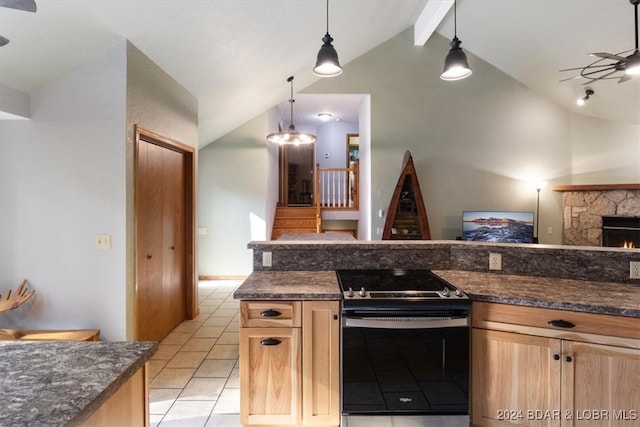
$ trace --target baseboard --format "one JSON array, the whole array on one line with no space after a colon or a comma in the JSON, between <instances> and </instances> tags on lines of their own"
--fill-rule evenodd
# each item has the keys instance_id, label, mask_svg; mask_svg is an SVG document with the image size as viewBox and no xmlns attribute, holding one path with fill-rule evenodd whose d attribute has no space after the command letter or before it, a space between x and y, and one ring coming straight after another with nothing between
<instances>
[{"instance_id":1,"label":"baseboard","mask_svg":"<svg viewBox=\"0 0 640 427\"><path fill-rule=\"evenodd\" d=\"M199 277L198 275L198 280L244 280L249 276L245 275L200 275Z\"/></svg>"}]
</instances>

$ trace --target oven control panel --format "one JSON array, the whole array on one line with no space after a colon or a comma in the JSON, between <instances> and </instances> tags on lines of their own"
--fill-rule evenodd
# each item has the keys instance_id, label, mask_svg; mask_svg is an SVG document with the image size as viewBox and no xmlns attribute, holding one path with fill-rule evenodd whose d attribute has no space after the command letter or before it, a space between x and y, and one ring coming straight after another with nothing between
<instances>
[{"instance_id":1,"label":"oven control panel","mask_svg":"<svg viewBox=\"0 0 640 427\"><path fill-rule=\"evenodd\" d=\"M360 299L468 299L468 296L464 292L459 289L451 290L449 288L445 287L440 290L432 291L409 290L397 291L368 291L362 286L359 290L355 290L350 286L343 294L345 300Z\"/></svg>"}]
</instances>

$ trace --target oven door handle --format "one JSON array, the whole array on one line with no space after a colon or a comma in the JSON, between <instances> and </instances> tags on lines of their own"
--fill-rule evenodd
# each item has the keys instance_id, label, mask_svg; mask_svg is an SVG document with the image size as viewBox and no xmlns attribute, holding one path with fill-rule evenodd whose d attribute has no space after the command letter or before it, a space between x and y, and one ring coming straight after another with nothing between
<instances>
[{"instance_id":1,"label":"oven door handle","mask_svg":"<svg viewBox=\"0 0 640 427\"><path fill-rule=\"evenodd\" d=\"M439 328L462 327L469 326L469 317L435 317L431 318L427 317L365 317L367 318L358 317L342 316L342 326L346 328L355 328L394 329L432 329Z\"/></svg>"}]
</instances>

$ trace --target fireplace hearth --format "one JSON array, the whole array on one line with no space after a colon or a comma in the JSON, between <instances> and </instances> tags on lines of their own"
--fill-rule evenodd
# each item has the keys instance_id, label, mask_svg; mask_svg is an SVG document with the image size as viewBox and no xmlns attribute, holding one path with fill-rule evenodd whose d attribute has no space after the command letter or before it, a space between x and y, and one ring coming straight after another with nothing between
<instances>
[{"instance_id":1,"label":"fireplace hearth","mask_svg":"<svg viewBox=\"0 0 640 427\"><path fill-rule=\"evenodd\" d=\"M602 216L602 246L607 247L615 247L640 248L640 216Z\"/></svg>"}]
</instances>

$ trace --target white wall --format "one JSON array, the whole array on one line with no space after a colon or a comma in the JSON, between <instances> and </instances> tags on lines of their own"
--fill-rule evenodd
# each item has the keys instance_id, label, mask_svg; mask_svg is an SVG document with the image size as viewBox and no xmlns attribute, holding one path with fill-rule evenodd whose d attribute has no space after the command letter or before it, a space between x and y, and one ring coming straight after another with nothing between
<instances>
[{"instance_id":1,"label":"white wall","mask_svg":"<svg viewBox=\"0 0 640 427\"><path fill-rule=\"evenodd\" d=\"M133 227L133 123L139 123L154 131L195 147L197 143L197 105L195 99L127 41L122 41L82 66L39 89L31 98L31 120L0 121L0 291L2 295L25 277L36 292L35 298L15 311L0 314L0 326L24 329L65 329L98 328L104 340L133 339L133 280L134 276ZM112 249L95 250L95 234L111 234Z\"/></svg>"},{"instance_id":2,"label":"white wall","mask_svg":"<svg viewBox=\"0 0 640 427\"><path fill-rule=\"evenodd\" d=\"M198 274L206 276L247 275L252 271L252 252L246 247L250 240L266 240L266 222L265 201L269 192L273 190L268 188L273 172L267 173L267 161L272 158L273 152L267 149L266 137L267 121L267 114L263 114L236 130L199 150L198 193L198 209L197 214L198 228L207 228L207 234L198 236Z\"/></svg>"},{"instance_id":3,"label":"white wall","mask_svg":"<svg viewBox=\"0 0 640 427\"><path fill-rule=\"evenodd\" d=\"M25 277L37 294L32 300L15 311L0 314L0 326L24 329L100 328L104 339L125 339L125 288L126 236L125 158L126 44L122 42L95 58L88 64L46 85L33 94L31 120L0 121L0 292L3 296ZM96 250L94 240L97 233L111 234L112 250Z\"/></svg>"}]
</instances>

